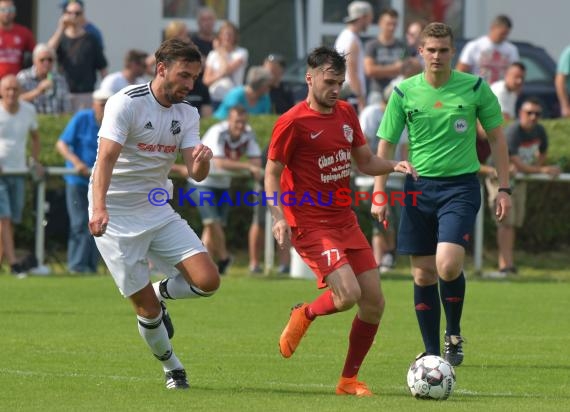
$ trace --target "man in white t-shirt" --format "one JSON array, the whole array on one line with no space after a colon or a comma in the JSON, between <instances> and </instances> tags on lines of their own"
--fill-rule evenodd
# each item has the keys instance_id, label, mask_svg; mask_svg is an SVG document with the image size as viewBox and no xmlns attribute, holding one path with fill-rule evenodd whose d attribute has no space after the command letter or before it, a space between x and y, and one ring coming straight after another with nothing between
<instances>
[{"instance_id":1,"label":"man in white t-shirt","mask_svg":"<svg viewBox=\"0 0 570 412\"><path fill-rule=\"evenodd\" d=\"M0 171L8 172L27 169L26 152L28 136L32 138L31 156L37 174L43 174L43 169L39 163L40 146L37 117L35 108L31 103L20 101L21 87L15 75L10 74L3 77L0 81L0 94L2 98L0 102ZM14 247L14 239L13 224L21 222L24 205L25 185L25 176L19 175L0 175L0 260L3 254L10 265L12 274L21 278L26 276L25 272L21 265L17 262Z\"/></svg>"},{"instance_id":2,"label":"man in white t-shirt","mask_svg":"<svg viewBox=\"0 0 570 412\"><path fill-rule=\"evenodd\" d=\"M204 135L203 143L212 149L213 157L211 171L223 172L228 171L249 171L257 183L262 179L261 152L255 134L248 124L248 114L244 106L239 105L232 107L229 111L228 120L212 125ZM219 273L223 276L231 262L231 258L226 247L226 241L224 231L227 221L231 200L228 192L231 184L232 176L209 176L200 183L190 179L190 184L194 187L190 196L198 207L204 227L202 235L202 240L212 258L217 261ZM240 159L247 156L248 161L243 163Z\"/></svg>"},{"instance_id":3,"label":"man in white t-shirt","mask_svg":"<svg viewBox=\"0 0 570 412\"><path fill-rule=\"evenodd\" d=\"M507 40L512 28L512 23L510 17L503 15L498 15L492 22L488 34L480 37L469 42L465 45L460 55L456 68L458 71L469 72L482 77L490 84L503 78L507 68L510 64L519 60L519 53L517 47L512 43Z\"/></svg>"},{"instance_id":4,"label":"man in white t-shirt","mask_svg":"<svg viewBox=\"0 0 570 412\"><path fill-rule=\"evenodd\" d=\"M199 142L199 116L197 110L184 100L192 88L202 68L201 55L194 47L180 40L172 39L162 43L156 53L156 73L152 83L129 87L111 97L107 102L99 135L99 146L89 191L90 214L89 229L96 238L96 244L120 292L132 302L137 316L139 332L155 356L162 364L168 389L185 389L189 387L184 367L174 353L170 340L175 332L163 300L205 297L210 296L218 289L220 282L217 268L196 234L166 201L172 197L172 183L168 178L168 174L180 151L189 175L196 180L203 180L209 172L212 151ZM150 281L148 257L167 278L153 285Z\"/></svg>"},{"instance_id":5,"label":"man in white t-shirt","mask_svg":"<svg viewBox=\"0 0 570 412\"><path fill-rule=\"evenodd\" d=\"M148 56L147 52L133 49L127 52L124 59L124 66L122 70L109 74L102 79L99 89L102 90L111 92L113 94L130 85L135 85L145 83L144 75L146 70L146 59Z\"/></svg>"},{"instance_id":6,"label":"man in white t-shirt","mask_svg":"<svg viewBox=\"0 0 570 412\"><path fill-rule=\"evenodd\" d=\"M352 103L359 112L365 107L367 94L366 85L366 80L364 66L364 46L359 36L361 32L365 32L372 21L373 15L373 10L371 4L365 1L352 1L348 7L348 15L343 21L348 24L345 29L340 33L336 39L334 47L339 53L346 56L346 64L347 66L344 85L341 97Z\"/></svg>"},{"instance_id":7,"label":"man in white t-shirt","mask_svg":"<svg viewBox=\"0 0 570 412\"><path fill-rule=\"evenodd\" d=\"M493 83L490 87L493 92L497 97L505 119L510 120L514 119L516 116L516 103L519 95L520 95L525 78L526 72L526 68L524 64L520 62L513 62L508 68L503 79Z\"/></svg>"}]
</instances>

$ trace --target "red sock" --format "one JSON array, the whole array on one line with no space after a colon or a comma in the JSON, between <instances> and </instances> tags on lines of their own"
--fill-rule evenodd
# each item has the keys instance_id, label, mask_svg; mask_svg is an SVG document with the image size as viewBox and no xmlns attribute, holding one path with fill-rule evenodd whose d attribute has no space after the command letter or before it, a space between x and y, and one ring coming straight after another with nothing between
<instances>
[{"instance_id":1,"label":"red sock","mask_svg":"<svg viewBox=\"0 0 570 412\"><path fill-rule=\"evenodd\" d=\"M342 377L348 378L356 376L358 373L361 365L373 342L379 326L379 324L372 324L364 322L356 316L353 322L349 338L349 345L348 352L342 374Z\"/></svg>"},{"instance_id":2,"label":"red sock","mask_svg":"<svg viewBox=\"0 0 570 412\"><path fill-rule=\"evenodd\" d=\"M318 297L306 308L305 313L308 319L313 320L318 316L329 315L338 312L338 309L334 305L332 294L332 290L328 289Z\"/></svg>"}]
</instances>

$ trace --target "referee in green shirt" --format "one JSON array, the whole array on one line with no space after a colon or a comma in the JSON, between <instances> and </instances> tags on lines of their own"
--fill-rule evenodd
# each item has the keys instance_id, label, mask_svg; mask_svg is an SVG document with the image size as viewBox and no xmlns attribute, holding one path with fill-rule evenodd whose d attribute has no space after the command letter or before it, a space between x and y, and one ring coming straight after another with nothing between
<instances>
[{"instance_id":1,"label":"referee in green shirt","mask_svg":"<svg viewBox=\"0 0 570 412\"><path fill-rule=\"evenodd\" d=\"M403 81L392 93L378 131L379 143L378 156L390 159L405 125L409 132L409 159L419 173L418 181L406 177L405 191L419 191L416 204L414 196L407 196L400 223L398 238L398 253L411 255L411 263L414 282L414 302L417 318L427 354L440 355L440 297L444 309L446 321L444 356L455 367L463 362L463 341L460 329L460 323L465 293L465 278L463 272L465 248L469 242L477 213L481 204L480 187L476 174L480 167L476 152L476 128L478 119L487 133L500 182L496 213L499 220L503 219L511 207L508 171L508 152L505 138L501 127L503 118L498 101L485 81L473 75L452 70L451 61L455 51L452 32L449 26L441 23L431 23L422 31L419 51L425 63L424 72ZM382 222L386 216L386 206L372 205L371 213ZM384 191L386 176L375 177L374 191Z\"/></svg>"}]
</instances>

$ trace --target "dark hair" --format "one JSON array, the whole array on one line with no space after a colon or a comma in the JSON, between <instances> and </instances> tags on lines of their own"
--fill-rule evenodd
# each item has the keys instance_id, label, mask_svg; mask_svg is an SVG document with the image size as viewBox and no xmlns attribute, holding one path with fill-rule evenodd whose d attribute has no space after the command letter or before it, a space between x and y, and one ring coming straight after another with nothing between
<instances>
[{"instance_id":1,"label":"dark hair","mask_svg":"<svg viewBox=\"0 0 570 412\"><path fill-rule=\"evenodd\" d=\"M509 28L507 29L512 29L512 22L510 18L506 15L497 15L493 20L491 24L491 26L501 26Z\"/></svg>"},{"instance_id":2,"label":"dark hair","mask_svg":"<svg viewBox=\"0 0 570 412\"><path fill-rule=\"evenodd\" d=\"M202 62L202 57L196 46L178 39L170 39L164 41L160 46L155 53L156 64L163 63L168 67L172 62L180 60L187 62Z\"/></svg>"},{"instance_id":3,"label":"dark hair","mask_svg":"<svg viewBox=\"0 0 570 412\"><path fill-rule=\"evenodd\" d=\"M235 112L239 115L247 115L248 113L247 109L242 105L241 104L237 104L231 107L230 106L229 112Z\"/></svg>"},{"instance_id":4,"label":"dark hair","mask_svg":"<svg viewBox=\"0 0 570 412\"><path fill-rule=\"evenodd\" d=\"M326 64L330 64L331 69L336 73L344 73L346 70L346 56L339 53L339 52L332 48L324 46L321 46L316 48L308 55L307 60L307 64L309 68L314 69L324 66Z\"/></svg>"},{"instance_id":5,"label":"dark hair","mask_svg":"<svg viewBox=\"0 0 570 412\"><path fill-rule=\"evenodd\" d=\"M420 36L420 43L422 46L425 42L426 38L430 37L437 38L444 38L449 37L453 45L454 39L453 33L451 27L443 23L435 22L427 25L422 32Z\"/></svg>"},{"instance_id":6,"label":"dark hair","mask_svg":"<svg viewBox=\"0 0 570 412\"><path fill-rule=\"evenodd\" d=\"M517 61L510 64L510 67L516 67L525 72L526 72L526 68L525 64L519 61Z\"/></svg>"},{"instance_id":7,"label":"dark hair","mask_svg":"<svg viewBox=\"0 0 570 412\"><path fill-rule=\"evenodd\" d=\"M85 10L85 6L83 1L81 0L64 0L60 3L60 7L61 7L63 11L65 11L68 5L74 3L76 3L80 5L83 10Z\"/></svg>"},{"instance_id":8,"label":"dark hair","mask_svg":"<svg viewBox=\"0 0 570 412\"><path fill-rule=\"evenodd\" d=\"M124 65L126 66L131 63L135 63L144 64L144 61L148 55L146 52L140 50L132 49L130 50L129 50L125 56L124 61Z\"/></svg>"},{"instance_id":9,"label":"dark hair","mask_svg":"<svg viewBox=\"0 0 570 412\"><path fill-rule=\"evenodd\" d=\"M285 58L281 55L272 53L273 54L269 54L265 59L265 62L270 62L275 63L279 65L284 69L286 68L286 62Z\"/></svg>"},{"instance_id":10,"label":"dark hair","mask_svg":"<svg viewBox=\"0 0 570 412\"><path fill-rule=\"evenodd\" d=\"M538 97L534 96L529 96L522 101L521 107L526 103L532 104L535 105L542 107L542 105L541 101Z\"/></svg>"},{"instance_id":11,"label":"dark hair","mask_svg":"<svg viewBox=\"0 0 570 412\"><path fill-rule=\"evenodd\" d=\"M382 16L387 15L393 18L399 18L399 14L397 10L390 8L386 8L382 10L379 15L379 21Z\"/></svg>"}]
</instances>

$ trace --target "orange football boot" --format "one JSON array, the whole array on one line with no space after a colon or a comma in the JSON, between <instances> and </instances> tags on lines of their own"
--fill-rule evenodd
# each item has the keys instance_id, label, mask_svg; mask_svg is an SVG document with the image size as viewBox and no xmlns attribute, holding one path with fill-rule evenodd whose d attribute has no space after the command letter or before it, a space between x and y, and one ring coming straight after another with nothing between
<instances>
[{"instance_id":1,"label":"orange football boot","mask_svg":"<svg viewBox=\"0 0 570 412\"><path fill-rule=\"evenodd\" d=\"M360 397L365 397L372 396L373 394L364 382L357 381L356 376L349 378L341 377L338 384L336 388L336 395L354 395Z\"/></svg>"},{"instance_id":2,"label":"orange football boot","mask_svg":"<svg viewBox=\"0 0 570 412\"><path fill-rule=\"evenodd\" d=\"M288 358L292 356L304 335L312 322L312 321L305 316L305 309L309 304L303 303L295 306L291 311L290 318L280 337L279 343L280 351L283 357Z\"/></svg>"}]
</instances>

